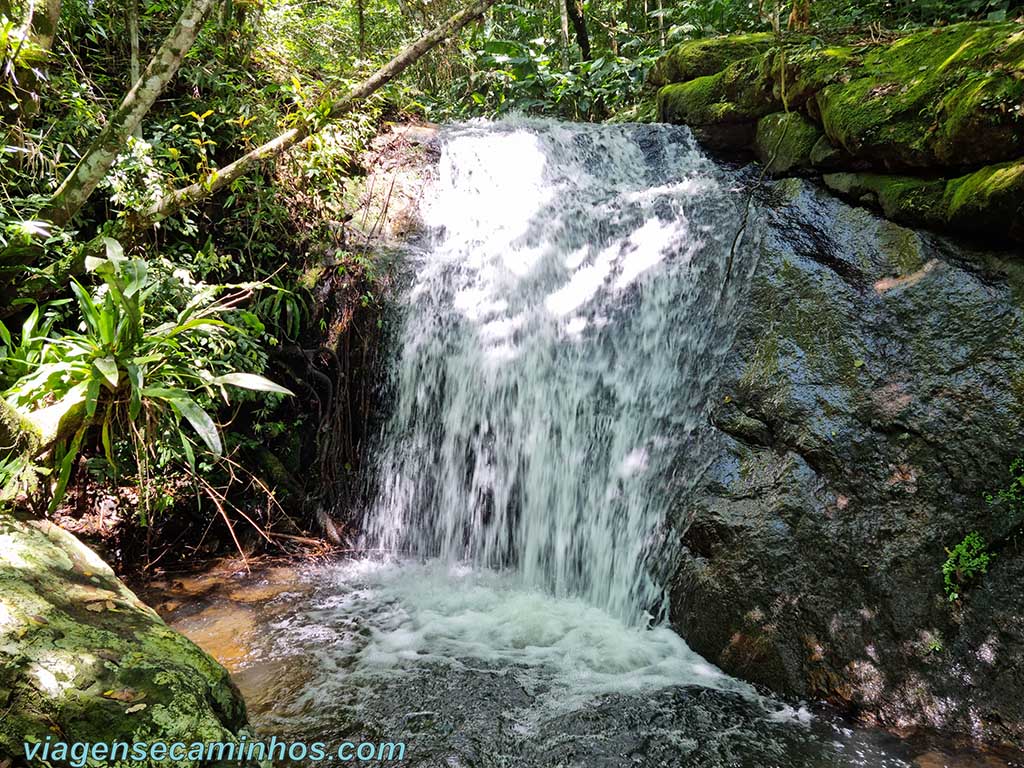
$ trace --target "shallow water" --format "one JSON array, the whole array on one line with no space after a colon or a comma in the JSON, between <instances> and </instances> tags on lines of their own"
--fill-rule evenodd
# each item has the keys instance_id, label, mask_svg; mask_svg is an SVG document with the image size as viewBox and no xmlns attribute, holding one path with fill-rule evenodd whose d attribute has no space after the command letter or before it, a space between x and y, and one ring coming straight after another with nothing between
<instances>
[{"instance_id":1,"label":"shallow water","mask_svg":"<svg viewBox=\"0 0 1024 768\"><path fill-rule=\"evenodd\" d=\"M856 726L826 712L767 699L699 658L668 628L640 629L578 599L553 597L523 584L519 576L432 563L360 560L254 573L249 577L192 581L186 590L190 598L171 610L169 622L227 664L247 700L253 722L263 735L329 742L364 739L406 742L406 765L541 768L607 766L838 768L850 766L939 768L945 766L1000 768L1022 764L990 754L954 753L936 740L899 738L879 730Z\"/></svg>"}]
</instances>

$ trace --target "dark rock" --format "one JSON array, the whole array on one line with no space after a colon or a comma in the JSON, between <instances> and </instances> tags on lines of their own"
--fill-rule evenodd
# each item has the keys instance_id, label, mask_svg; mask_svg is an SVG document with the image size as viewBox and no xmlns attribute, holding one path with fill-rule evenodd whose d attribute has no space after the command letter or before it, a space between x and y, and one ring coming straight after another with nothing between
<instances>
[{"instance_id":1,"label":"dark rock","mask_svg":"<svg viewBox=\"0 0 1024 768\"><path fill-rule=\"evenodd\" d=\"M1024 744L1024 554L1020 545L1021 520L998 512L982 496L1008 484L1007 466L1019 452L1024 408L1024 314L1020 271L995 254L961 252L942 239L914 232L839 202L804 182L789 180L774 185L779 204L754 212L765 223L759 257L712 418L722 449L675 518L683 550L671 593L674 624L691 646L725 670L783 694L827 700L895 727L924 726L992 742ZM950 547L978 530L996 553L987 573L967 587L961 604L948 602L941 570Z\"/></svg>"}]
</instances>

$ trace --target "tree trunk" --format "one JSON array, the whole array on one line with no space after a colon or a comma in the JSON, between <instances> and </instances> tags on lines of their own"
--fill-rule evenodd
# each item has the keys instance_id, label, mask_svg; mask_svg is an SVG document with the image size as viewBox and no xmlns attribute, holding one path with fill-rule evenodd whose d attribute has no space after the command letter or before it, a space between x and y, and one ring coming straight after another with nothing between
<instances>
[{"instance_id":1,"label":"tree trunk","mask_svg":"<svg viewBox=\"0 0 1024 768\"><path fill-rule=\"evenodd\" d=\"M138 0L128 0L128 29L130 40L130 63L129 68L130 82L135 83L139 80L141 73L140 55L139 32ZM141 121L132 134L137 138L142 138Z\"/></svg>"},{"instance_id":2,"label":"tree trunk","mask_svg":"<svg viewBox=\"0 0 1024 768\"><path fill-rule=\"evenodd\" d=\"M567 14L575 30L576 40L580 50L582 61L588 61L591 59L591 52L589 38L584 17L583 10L582 0L565 0Z\"/></svg>"},{"instance_id":3,"label":"tree trunk","mask_svg":"<svg viewBox=\"0 0 1024 768\"><path fill-rule=\"evenodd\" d=\"M32 41L37 45L47 51L51 50L56 35L61 9L61 0L46 0L42 4L42 8L35 8L31 22L30 30Z\"/></svg>"},{"instance_id":4,"label":"tree trunk","mask_svg":"<svg viewBox=\"0 0 1024 768\"><path fill-rule=\"evenodd\" d=\"M299 144L322 127L304 121L270 141L256 148L197 183L170 193L142 217L140 224L146 225L158 222L184 208L191 206L233 183L262 161L276 156ZM497 0L477 0L414 42L368 78L352 88L347 95L333 103L326 122L337 119L353 110L357 104L388 83L426 53L487 11Z\"/></svg>"},{"instance_id":5,"label":"tree trunk","mask_svg":"<svg viewBox=\"0 0 1024 768\"><path fill-rule=\"evenodd\" d=\"M81 208L107 173L124 145L178 69L188 51L194 43L208 15L221 0L189 0L178 21L119 107L109 118L106 125L74 169L60 186L41 213L40 218L61 227L66 225Z\"/></svg>"},{"instance_id":6,"label":"tree trunk","mask_svg":"<svg viewBox=\"0 0 1024 768\"><path fill-rule=\"evenodd\" d=\"M666 47L666 29L664 13L664 5L663 0L657 0L658 21L660 45L663 51Z\"/></svg>"},{"instance_id":7,"label":"tree trunk","mask_svg":"<svg viewBox=\"0 0 1024 768\"><path fill-rule=\"evenodd\" d=\"M569 66L569 47L570 43L569 32L569 20L567 4L566 0L557 0L560 10L560 19L562 62L563 70L568 70Z\"/></svg>"},{"instance_id":8,"label":"tree trunk","mask_svg":"<svg viewBox=\"0 0 1024 768\"><path fill-rule=\"evenodd\" d=\"M366 46L365 11L365 0L356 0L357 19L358 27L358 35L359 53L361 59L365 58Z\"/></svg>"}]
</instances>

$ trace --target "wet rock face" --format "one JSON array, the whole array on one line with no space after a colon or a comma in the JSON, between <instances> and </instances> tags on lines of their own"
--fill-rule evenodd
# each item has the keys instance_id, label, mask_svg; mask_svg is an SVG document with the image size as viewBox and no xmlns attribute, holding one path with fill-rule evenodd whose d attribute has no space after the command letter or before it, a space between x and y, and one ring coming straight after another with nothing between
<instances>
[{"instance_id":1,"label":"wet rock face","mask_svg":"<svg viewBox=\"0 0 1024 768\"><path fill-rule=\"evenodd\" d=\"M25 739L95 742L124 741L234 741L247 727L246 708L225 669L192 643L166 626L153 611L141 603L96 555L68 533L45 521L23 522L0 513L0 713L0 764L4 757L21 755Z\"/></svg>"},{"instance_id":2,"label":"wet rock face","mask_svg":"<svg viewBox=\"0 0 1024 768\"><path fill-rule=\"evenodd\" d=\"M992 742L1024 744L1024 551L1019 543L1022 520L1008 509L989 506L982 494L1008 485L1007 467L1019 452L1024 407L1024 354L1018 269L993 255L961 252L940 239L914 232L835 200L803 181L777 182L753 219L762 221L760 256L712 417L721 449L696 490L680 505L676 522L684 550L672 588L672 618L689 645L729 672L787 695L828 700L896 726L923 725ZM960 605L945 598L941 569L950 549L976 529L997 553L987 574L969 586Z\"/></svg>"}]
</instances>

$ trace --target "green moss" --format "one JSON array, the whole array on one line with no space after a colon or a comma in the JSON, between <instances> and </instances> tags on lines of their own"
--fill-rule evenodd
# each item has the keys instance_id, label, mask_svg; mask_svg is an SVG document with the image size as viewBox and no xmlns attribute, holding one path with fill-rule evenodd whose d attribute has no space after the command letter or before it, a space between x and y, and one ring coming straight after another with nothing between
<instances>
[{"instance_id":1,"label":"green moss","mask_svg":"<svg viewBox=\"0 0 1024 768\"><path fill-rule=\"evenodd\" d=\"M795 168L807 168L811 166L810 153L822 135L818 127L797 112L769 114L758 121L755 140L755 148L759 158L767 167L770 173L784 173Z\"/></svg>"},{"instance_id":2,"label":"green moss","mask_svg":"<svg viewBox=\"0 0 1024 768\"><path fill-rule=\"evenodd\" d=\"M988 166L973 173L947 181L943 202L948 223L955 228L969 230L983 228L996 232L1004 232L1013 239L1024 240L1024 159L1018 161Z\"/></svg>"},{"instance_id":3,"label":"green moss","mask_svg":"<svg viewBox=\"0 0 1024 768\"><path fill-rule=\"evenodd\" d=\"M926 262L921 237L914 230L890 224L880 230L880 252L888 258L897 276L905 276L910 275L922 269Z\"/></svg>"},{"instance_id":4,"label":"green moss","mask_svg":"<svg viewBox=\"0 0 1024 768\"><path fill-rule=\"evenodd\" d=\"M859 66L851 67L845 79L825 86L814 97L828 138L859 158L890 169L965 165L1004 160L1024 152L1024 123L1018 109L1024 89L1019 25L972 22L922 31L870 51Z\"/></svg>"},{"instance_id":5,"label":"green moss","mask_svg":"<svg viewBox=\"0 0 1024 768\"><path fill-rule=\"evenodd\" d=\"M862 173L825 174L823 179L830 188L856 200L879 206L887 217L899 222L922 225L941 225L946 222L942 201L945 185L941 180L936 181L904 176Z\"/></svg>"},{"instance_id":6,"label":"green moss","mask_svg":"<svg viewBox=\"0 0 1024 768\"><path fill-rule=\"evenodd\" d=\"M648 76L648 83L658 87L719 73L733 62L755 56L767 50L773 43L773 36L769 33L753 33L747 34L723 36L680 42L658 60Z\"/></svg>"},{"instance_id":7,"label":"green moss","mask_svg":"<svg viewBox=\"0 0 1024 768\"><path fill-rule=\"evenodd\" d=\"M747 59L733 64L717 74L704 76L685 82L665 86L658 93L658 118L664 122L681 123L694 126L746 124L750 126L752 137L754 125L759 118L779 109L780 105L771 92L771 83L763 73L760 59Z\"/></svg>"},{"instance_id":8,"label":"green moss","mask_svg":"<svg viewBox=\"0 0 1024 768\"><path fill-rule=\"evenodd\" d=\"M1003 236L1017 240L1024 240L1024 160L983 167L974 173L948 180L934 180L878 174L852 173L827 174L823 177L826 184L834 190L860 201L878 205L889 218L909 224L946 227L969 232L981 232L988 236Z\"/></svg>"},{"instance_id":9,"label":"green moss","mask_svg":"<svg viewBox=\"0 0 1024 768\"><path fill-rule=\"evenodd\" d=\"M0 397L0 461L13 455L33 454L39 450L42 436L39 430L26 418Z\"/></svg>"},{"instance_id":10,"label":"green moss","mask_svg":"<svg viewBox=\"0 0 1024 768\"><path fill-rule=\"evenodd\" d=\"M851 69L860 63L859 57L849 48L840 46L823 48L815 46L790 44L783 48L771 51L766 62L771 78L775 84L776 94L791 108L799 108L809 101L822 88L846 78Z\"/></svg>"},{"instance_id":11,"label":"green moss","mask_svg":"<svg viewBox=\"0 0 1024 768\"><path fill-rule=\"evenodd\" d=\"M0 753L20 754L25 737L40 739L56 734L70 741L128 741L160 739L170 741L233 741L246 725L245 708L225 669L185 638L173 632L120 582L100 559L71 535L47 523L24 523L0 514L0 690L0 706L6 714L0 721Z\"/></svg>"}]
</instances>

